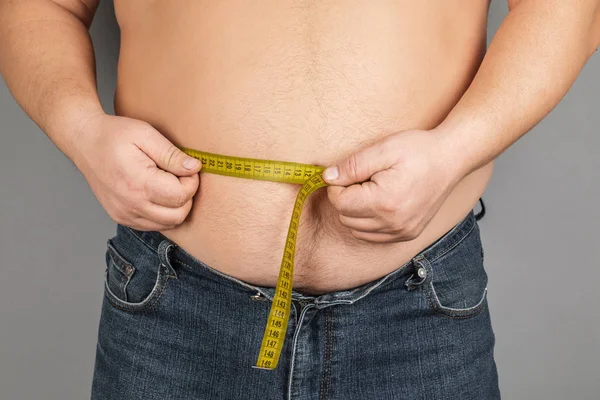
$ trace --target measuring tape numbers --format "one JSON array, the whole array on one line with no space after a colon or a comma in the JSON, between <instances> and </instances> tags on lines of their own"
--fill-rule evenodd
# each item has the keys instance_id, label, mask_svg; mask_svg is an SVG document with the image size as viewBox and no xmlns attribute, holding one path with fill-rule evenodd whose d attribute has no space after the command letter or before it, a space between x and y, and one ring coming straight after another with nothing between
<instances>
[{"instance_id":1,"label":"measuring tape numbers","mask_svg":"<svg viewBox=\"0 0 600 400\"><path fill-rule=\"evenodd\" d=\"M199 151L184 147L179 147L184 153L201 161L202 165L201 172L251 179L298 184L302 185L295 201L286 239L283 256L273 299L264 332L258 358L254 367L271 370L276 368L283 346L291 309L294 260L298 230L302 210L307 197L318 189L328 185L322 178L322 173L325 167L291 162L235 157Z\"/></svg>"}]
</instances>

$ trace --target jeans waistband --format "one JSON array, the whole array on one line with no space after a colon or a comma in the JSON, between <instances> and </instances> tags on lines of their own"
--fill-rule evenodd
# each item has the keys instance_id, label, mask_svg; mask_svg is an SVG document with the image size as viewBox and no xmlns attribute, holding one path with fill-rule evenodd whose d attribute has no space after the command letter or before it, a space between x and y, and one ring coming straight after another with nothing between
<instances>
[{"instance_id":1,"label":"jeans waistband","mask_svg":"<svg viewBox=\"0 0 600 400\"><path fill-rule=\"evenodd\" d=\"M332 292L320 295L308 295L292 290L292 300L305 300L313 302L317 307L331 305L332 303L351 304L367 295L379 287L385 282L389 282L402 275L412 265L417 261L424 258L431 262L442 256L453 249L472 231L476 224L476 219L472 209L466 217L435 241L405 263L382 277L351 289ZM219 271L199 260L157 231L140 231L118 224L118 231L130 232L156 253L163 242L167 241L173 245L168 255L169 259L196 270L202 274L208 274L213 279L238 289L261 294L270 300L274 297L275 288L259 286L251 284Z\"/></svg>"}]
</instances>

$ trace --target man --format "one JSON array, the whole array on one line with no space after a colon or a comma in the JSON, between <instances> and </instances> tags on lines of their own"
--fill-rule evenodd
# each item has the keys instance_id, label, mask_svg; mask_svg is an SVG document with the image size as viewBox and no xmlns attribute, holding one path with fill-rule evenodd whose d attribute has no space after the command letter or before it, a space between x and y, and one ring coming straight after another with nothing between
<instances>
[{"instance_id":1,"label":"man","mask_svg":"<svg viewBox=\"0 0 600 400\"><path fill-rule=\"evenodd\" d=\"M92 393L93 399L500 399L493 353L494 339L486 298L487 282L478 227L472 209L488 184L494 159L542 119L559 102L600 42L600 0L508 0L510 11L486 53L486 21L489 2L482 0L407 1L280 0L246 1L156 1L116 0L115 9L122 35L114 116L106 114L97 100L93 51L88 31L99 0L0 0L0 71L19 104L81 171L97 198L119 227L107 245L105 295L100 324ZM309 196L300 223L296 251L291 314L279 365L271 370L253 368L273 297L297 185L201 174L203 165L177 148L185 147L226 155L296 162L329 167L322 175L329 185Z\"/></svg>"}]
</instances>

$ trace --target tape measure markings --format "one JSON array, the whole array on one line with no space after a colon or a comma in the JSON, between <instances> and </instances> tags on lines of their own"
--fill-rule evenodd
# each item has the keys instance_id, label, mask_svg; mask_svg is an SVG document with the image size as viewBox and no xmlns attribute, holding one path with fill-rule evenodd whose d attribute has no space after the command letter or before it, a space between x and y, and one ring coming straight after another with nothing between
<instances>
[{"instance_id":1,"label":"tape measure markings","mask_svg":"<svg viewBox=\"0 0 600 400\"><path fill-rule=\"evenodd\" d=\"M303 185L296 197L284 248L283 256L272 302L264 332L255 368L272 370L276 367L282 350L290 315L293 280L294 257L301 213L306 199L316 190L327 185L321 175L325 167L284 161L268 160L228 156L200 151L184 147L179 147L183 152L201 161L202 165L201 171L210 173L250 179L299 184Z\"/></svg>"}]
</instances>

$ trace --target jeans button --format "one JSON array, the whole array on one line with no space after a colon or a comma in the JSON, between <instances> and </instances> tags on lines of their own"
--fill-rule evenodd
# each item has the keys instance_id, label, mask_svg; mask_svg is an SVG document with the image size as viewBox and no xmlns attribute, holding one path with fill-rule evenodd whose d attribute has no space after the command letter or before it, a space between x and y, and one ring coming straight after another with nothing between
<instances>
[{"instance_id":1,"label":"jeans button","mask_svg":"<svg viewBox=\"0 0 600 400\"><path fill-rule=\"evenodd\" d=\"M426 268L420 267L417 271L418 276L421 278L425 278L427 274L427 273L425 269Z\"/></svg>"}]
</instances>

